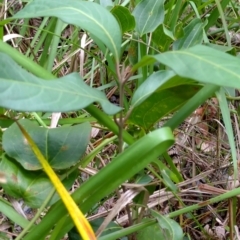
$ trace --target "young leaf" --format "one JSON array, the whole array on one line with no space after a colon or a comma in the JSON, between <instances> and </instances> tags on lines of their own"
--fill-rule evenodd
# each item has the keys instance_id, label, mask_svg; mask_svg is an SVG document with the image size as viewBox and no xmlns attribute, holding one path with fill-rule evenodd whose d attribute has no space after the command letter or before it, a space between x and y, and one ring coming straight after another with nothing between
<instances>
[{"instance_id":1,"label":"young leaf","mask_svg":"<svg viewBox=\"0 0 240 240\"><path fill-rule=\"evenodd\" d=\"M104 111L109 114L114 114L120 110L120 108L110 103L104 93L88 86L79 75L78 73L72 73L62 78L49 81L44 80L34 76L20 67L8 56L0 52L0 106L19 111L35 111L58 112L64 112L81 109L89 105L94 102L99 102L102 106Z\"/></svg>"},{"instance_id":2,"label":"young leaf","mask_svg":"<svg viewBox=\"0 0 240 240\"><path fill-rule=\"evenodd\" d=\"M73 24L82 28L98 37L110 50L118 61L120 56L121 40L121 32L118 24L115 18L111 14L110 12L100 5L95 3L86 1L66 0L62 1L54 0L36 0L38 1L33 1L27 5L21 10L16 14L12 17L15 19L43 17L47 17L54 16L69 24Z\"/></svg>"},{"instance_id":3,"label":"young leaf","mask_svg":"<svg viewBox=\"0 0 240 240\"><path fill-rule=\"evenodd\" d=\"M135 17L136 25L136 30L139 34L141 36L146 33L153 32L164 20L164 0L142 0L135 8L133 12L133 16Z\"/></svg>"},{"instance_id":4,"label":"young leaf","mask_svg":"<svg viewBox=\"0 0 240 240\"><path fill-rule=\"evenodd\" d=\"M85 123L73 126L64 127L49 129L40 127L29 120L25 119L19 121L23 127L27 130L29 134L45 157L48 161L52 168L57 169L64 169L68 168L78 162L80 158L85 152L88 142L89 144L90 137L91 127L89 123ZM3 147L7 154L11 157L17 160L25 169L30 170L37 170L42 169L42 165L39 162L35 155L32 151L30 145L26 143L26 140L23 136L16 123L14 123L11 127L6 130L3 135Z\"/></svg>"}]
</instances>

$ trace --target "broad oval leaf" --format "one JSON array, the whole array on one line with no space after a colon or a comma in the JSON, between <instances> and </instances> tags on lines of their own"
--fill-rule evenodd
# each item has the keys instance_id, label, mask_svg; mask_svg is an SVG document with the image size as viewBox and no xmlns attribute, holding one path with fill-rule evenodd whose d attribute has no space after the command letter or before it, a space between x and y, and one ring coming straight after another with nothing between
<instances>
[{"instance_id":1,"label":"broad oval leaf","mask_svg":"<svg viewBox=\"0 0 240 240\"><path fill-rule=\"evenodd\" d=\"M38 1L33 1L27 5L21 10L16 14L12 17L15 19L43 17L47 17L54 16L61 19L64 22L78 26L98 37L110 50L118 61L120 56L121 40L121 32L118 24L116 20L109 11L100 5L95 3L86 1L66 0L62 1L56 0L36 0Z\"/></svg>"},{"instance_id":2,"label":"broad oval leaf","mask_svg":"<svg viewBox=\"0 0 240 240\"><path fill-rule=\"evenodd\" d=\"M52 129L44 128L40 127L29 120L25 119L18 122L24 127L38 147L43 155L49 162L52 168L57 169L65 169L73 165L79 161L81 156L84 154L88 143L89 144L91 127L89 123L85 123L78 125L67 127L61 127ZM37 170L42 169L42 166L36 157L28 143L16 123L15 123L5 131L3 135L3 147L7 154L11 157L17 160L25 169L32 170Z\"/></svg>"},{"instance_id":3,"label":"broad oval leaf","mask_svg":"<svg viewBox=\"0 0 240 240\"><path fill-rule=\"evenodd\" d=\"M43 203L52 190L53 186L47 175L42 171L31 172L26 170L19 164L12 159L5 155L3 155L3 158L0 163L0 167L1 185L6 193L13 197L18 198L22 198L27 205L33 208L39 208ZM68 189L71 187L77 175L77 171L72 172L63 182L64 186ZM50 206L59 199L59 196L56 192L49 203Z\"/></svg>"},{"instance_id":4,"label":"broad oval leaf","mask_svg":"<svg viewBox=\"0 0 240 240\"><path fill-rule=\"evenodd\" d=\"M113 15L114 15L118 22L121 28L122 32L123 33L124 33L133 29L134 29L135 25L135 19L131 14L128 8L121 6L115 6L111 11Z\"/></svg>"},{"instance_id":5,"label":"broad oval leaf","mask_svg":"<svg viewBox=\"0 0 240 240\"><path fill-rule=\"evenodd\" d=\"M147 56L143 58L140 62L133 67L134 72L138 67L153 63L153 62L158 61L170 67L174 72L180 76L196 80L200 82L214 84L218 86L223 86L227 87L240 88L240 59L226 53L204 46L198 45L188 49L177 51L173 51L160 54L153 56Z\"/></svg>"},{"instance_id":6,"label":"broad oval leaf","mask_svg":"<svg viewBox=\"0 0 240 240\"><path fill-rule=\"evenodd\" d=\"M146 33L153 32L164 20L164 0L142 0L135 8L133 12L133 16L135 17L136 25L136 30L139 34L141 36Z\"/></svg>"},{"instance_id":7,"label":"broad oval leaf","mask_svg":"<svg viewBox=\"0 0 240 240\"><path fill-rule=\"evenodd\" d=\"M103 110L108 114L114 114L120 110L120 108L110 103L103 92L92 88L85 84L83 80L78 73L73 73L61 78L47 81L34 76L19 66L8 56L0 52L0 106L19 111L34 111L57 112L64 112L81 109L89 105L94 102L99 102L102 106Z\"/></svg>"}]
</instances>

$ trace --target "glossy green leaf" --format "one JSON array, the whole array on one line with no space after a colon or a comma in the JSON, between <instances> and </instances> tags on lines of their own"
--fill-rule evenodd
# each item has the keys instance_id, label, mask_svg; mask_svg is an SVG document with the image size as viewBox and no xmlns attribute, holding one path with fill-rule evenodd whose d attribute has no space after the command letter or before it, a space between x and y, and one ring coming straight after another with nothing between
<instances>
[{"instance_id":1,"label":"glossy green leaf","mask_svg":"<svg viewBox=\"0 0 240 240\"><path fill-rule=\"evenodd\" d=\"M135 17L136 25L136 30L139 34L141 36L146 33L153 32L159 25L163 23L164 19L164 0L142 0L135 8L133 12L133 16Z\"/></svg>"},{"instance_id":2,"label":"glossy green leaf","mask_svg":"<svg viewBox=\"0 0 240 240\"><path fill-rule=\"evenodd\" d=\"M173 43L173 50L177 50L189 48L198 44L201 44L203 40L203 24L201 20L197 18L193 20L184 28L184 36Z\"/></svg>"},{"instance_id":3,"label":"glossy green leaf","mask_svg":"<svg viewBox=\"0 0 240 240\"><path fill-rule=\"evenodd\" d=\"M78 73L72 73L56 80L47 81L34 76L20 67L9 57L6 54L0 53L0 106L19 111L36 111L59 112L64 112L81 109L89 105L94 102L99 102L106 113L111 114L118 112L120 108L110 103L104 93L92 88L85 84L83 80Z\"/></svg>"},{"instance_id":4,"label":"glossy green leaf","mask_svg":"<svg viewBox=\"0 0 240 240\"><path fill-rule=\"evenodd\" d=\"M138 88L133 97L132 102L131 108L133 108L131 115L129 119L132 122L144 128L144 129L148 129L154 125L157 121L167 114L176 110L180 107L200 89L200 87L195 85L191 85L194 81L176 76L175 77L175 73L171 71L160 71L155 73L154 73Z\"/></svg>"},{"instance_id":5,"label":"glossy green leaf","mask_svg":"<svg viewBox=\"0 0 240 240\"><path fill-rule=\"evenodd\" d=\"M88 122L81 124L73 126L67 127L61 127L52 129L44 128L40 127L29 120L25 119L26 120L20 120L19 122L26 130L39 148L43 155L49 162L52 168L57 169L65 169L73 165L79 161L81 156L84 154L88 143L89 143L90 137L91 126ZM14 123L11 127L6 130L3 135L3 147L7 154L11 157L15 159L26 169L31 170L35 170L42 169L42 167L32 150L30 146L26 141L16 123Z\"/></svg>"},{"instance_id":6,"label":"glossy green leaf","mask_svg":"<svg viewBox=\"0 0 240 240\"><path fill-rule=\"evenodd\" d=\"M183 238L183 233L182 229L179 224L175 221L169 218L159 214L159 213L153 210L151 210L152 215L158 220L159 227L162 229L162 232L164 236L164 239L178 240L182 240Z\"/></svg>"},{"instance_id":7,"label":"glossy green leaf","mask_svg":"<svg viewBox=\"0 0 240 240\"><path fill-rule=\"evenodd\" d=\"M114 16L117 20L122 31L122 33L124 33L129 31L133 29L134 29L135 25L135 19L131 14L128 8L124 7L117 5L119 6L115 6L111 11Z\"/></svg>"},{"instance_id":8,"label":"glossy green leaf","mask_svg":"<svg viewBox=\"0 0 240 240\"><path fill-rule=\"evenodd\" d=\"M33 208L39 208L43 203L52 190L53 186L51 182L45 173L41 171L34 172L25 170L21 165L16 162L12 159L5 155L3 155L3 159L0 163L0 174L2 179L1 184L5 192L11 196L19 199L22 198L27 205ZM66 188L70 188L72 185L78 173L75 171L66 178L63 182ZM56 192L51 200L49 204L50 205L57 201L60 198Z\"/></svg>"},{"instance_id":9,"label":"glossy green leaf","mask_svg":"<svg viewBox=\"0 0 240 240\"><path fill-rule=\"evenodd\" d=\"M188 49L168 52L160 54L153 56L149 56L145 57L137 64L133 67L133 71L134 70L141 66L153 63L153 62L158 61L168 66L174 70L179 76L188 78L196 80L200 82L214 84L218 86L223 86L236 88L240 88L240 59L223 52L204 46L198 45Z\"/></svg>"},{"instance_id":10,"label":"glossy green leaf","mask_svg":"<svg viewBox=\"0 0 240 240\"><path fill-rule=\"evenodd\" d=\"M121 32L118 24L115 18L111 14L110 12L100 5L95 3L86 1L66 0L62 1L54 0L36 0L38 1L33 1L27 5L14 16L15 19L43 17L49 17L54 16L69 24L73 24L82 28L98 37L110 50L114 55L117 60L120 56L121 40Z\"/></svg>"}]
</instances>

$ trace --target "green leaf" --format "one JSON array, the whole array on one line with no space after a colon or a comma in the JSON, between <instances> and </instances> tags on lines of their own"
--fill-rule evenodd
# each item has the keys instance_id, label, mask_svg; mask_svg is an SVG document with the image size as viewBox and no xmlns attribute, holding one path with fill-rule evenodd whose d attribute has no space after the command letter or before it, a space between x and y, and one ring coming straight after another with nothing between
<instances>
[{"instance_id":1,"label":"green leaf","mask_svg":"<svg viewBox=\"0 0 240 240\"><path fill-rule=\"evenodd\" d=\"M27 5L21 10L12 17L15 19L43 17L47 17L54 16L69 24L72 24L80 27L94 35L98 37L110 50L118 61L120 57L121 39L121 32L118 24L115 18L111 14L110 12L100 5L95 3L86 1L66 0L62 1L54 0L36 0L38 1L33 1Z\"/></svg>"},{"instance_id":2,"label":"green leaf","mask_svg":"<svg viewBox=\"0 0 240 240\"><path fill-rule=\"evenodd\" d=\"M208 23L205 28L206 33L207 32L211 26L215 25L216 24L219 17L220 16L219 9L216 7L212 12L211 10L210 16L206 19L208 19ZM230 0L223 0L221 1L220 2L221 5L223 12L224 10L227 6L229 4Z\"/></svg>"},{"instance_id":3,"label":"green leaf","mask_svg":"<svg viewBox=\"0 0 240 240\"><path fill-rule=\"evenodd\" d=\"M231 150L231 155L233 163L234 173L235 180L236 179L238 179L238 171L237 154L235 142L234 131L233 131L231 118L230 111L226 97L225 92L223 88L220 88L220 90L216 92L216 96L217 96L223 119L226 133L227 133L228 138Z\"/></svg>"},{"instance_id":4,"label":"green leaf","mask_svg":"<svg viewBox=\"0 0 240 240\"><path fill-rule=\"evenodd\" d=\"M29 120L25 119L26 120L20 120L19 122L26 130L39 148L43 155L49 162L52 168L57 169L65 169L73 165L79 161L81 156L85 153L86 148L90 138L91 127L89 123L85 123L78 125L67 127L61 127L52 129L44 128L40 127ZM43 168L33 152L30 146L26 141L16 123L15 123L5 131L3 135L3 147L8 155L13 158L17 160L25 169L32 170L38 170Z\"/></svg>"},{"instance_id":5,"label":"green leaf","mask_svg":"<svg viewBox=\"0 0 240 240\"><path fill-rule=\"evenodd\" d=\"M138 88L133 97L132 102L132 106L133 110L129 119L133 123L143 127L144 129L148 129L154 125L157 121L167 114L176 110L180 107L200 89L200 86L192 85L193 81L178 76L174 76L174 72L170 71L160 71L155 73L154 73Z\"/></svg>"},{"instance_id":6,"label":"green leaf","mask_svg":"<svg viewBox=\"0 0 240 240\"><path fill-rule=\"evenodd\" d=\"M152 215L158 220L159 226L162 230L163 236L164 234L164 239L178 240L182 240L183 238L183 233L182 229L179 224L175 221L169 218L159 214L159 213L153 210L151 210Z\"/></svg>"},{"instance_id":7,"label":"green leaf","mask_svg":"<svg viewBox=\"0 0 240 240\"><path fill-rule=\"evenodd\" d=\"M137 106L143 102L146 99L155 91L169 81L169 79L173 78L175 75L176 74L172 71L159 71L157 72L156 72L151 75L145 80L135 92L133 96L131 104L131 108L133 108Z\"/></svg>"},{"instance_id":8,"label":"green leaf","mask_svg":"<svg viewBox=\"0 0 240 240\"><path fill-rule=\"evenodd\" d=\"M112 0L100 0L100 4L104 7L109 7L113 6L113 4Z\"/></svg>"},{"instance_id":9,"label":"green leaf","mask_svg":"<svg viewBox=\"0 0 240 240\"><path fill-rule=\"evenodd\" d=\"M136 25L136 30L139 34L141 36L146 33L153 32L159 25L163 23L164 19L164 0L142 0L135 8L133 12L133 16L135 17Z\"/></svg>"},{"instance_id":10,"label":"green leaf","mask_svg":"<svg viewBox=\"0 0 240 240\"><path fill-rule=\"evenodd\" d=\"M197 18L193 20L184 28L184 36L173 43L173 50L178 50L188 48L195 45L200 44L202 43L203 39L203 24L201 20Z\"/></svg>"},{"instance_id":11,"label":"green leaf","mask_svg":"<svg viewBox=\"0 0 240 240\"><path fill-rule=\"evenodd\" d=\"M120 110L120 108L110 103L104 93L92 88L85 84L83 80L78 73L72 73L64 77L48 81L36 77L26 71L19 66L8 56L0 52L0 106L20 111L36 111L59 112L64 112L81 109L89 105L94 102L100 102L104 111L109 114L114 114Z\"/></svg>"},{"instance_id":12,"label":"green leaf","mask_svg":"<svg viewBox=\"0 0 240 240\"><path fill-rule=\"evenodd\" d=\"M169 34L169 29L167 32L166 30L166 26L165 28L163 24L162 24L156 28L152 35L152 40L158 47L161 51L165 51L166 46L168 46L169 42L172 42L172 35Z\"/></svg>"},{"instance_id":13,"label":"green leaf","mask_svg":"<svg viewBox=\"0 0 240 240\"><path fill-rule=\"evenodd\" d=\"M167 150L174 142L174 138L170 129L168 128L161 128L150 133L145 136L134 143L112 161L109 164L83 184L79 189L74 192L72 196L76 203L80 205L83 212L89 211L97 203L103 198L107 196L121 184L133 176L149 164L154 159ZM48 213L48 214L34 230L27 235L24 239L29 240L35 239L41 232L41 236L48 234L51 229L49 222L55 222L62 218L66 211L61 202L58 202ZM69 231L73 224L67 217L66 219L64 229L62 229L62 234Z\"/></svg>"},{"instance_id":14,"label":"green leaf","mask_svg":"<svg viewBox=\"0 0 240 240\"><path fill-rule=\"evenodd\" d=\"M29 221L26 219L13 208L7 200L3 199L5 198L0 197L0 212L13 222L17 224L23 228L27 227L29 225ZM3 181L3 179L1 175L1 184ZM0 238L2 240L1 235ZM1 161L0 163L1 165ZM7 239L9 240L9 238Z\"/></svg>"},{"instance_id":15,"label":"green leaf","mask_svg":"<svg viewBox=\"0 0 240 240\"><path fill-rule=\"evenodd\" d=\"M17 198L22 198L27 205L33 208L39 208L53 189L53 185L47 176L44 172L40 171L33 172L25 170L21 165L17 163L12 159L5 155L3 155L3 159L0 163L0 174L2 179L1 184L5 192L11 196ZM64 186L69 189L72 185L77 175L77 171L72 172L63 182ZM51 200L49 204L50 205L57 201L59 197L57 193L55 193Z\"/></svg>"},{"instance_id":16,"label":"green leaf","mask_svg":"<svg viewBox=\"0 0 240 240\"><path fill-rule=\"evenodd\" d=\"M139 67L145 65L158 61L168 66L174 70L179 76L188 78L196 80L200 82L214 84L218 86L223 86L236 88L240 88L240 59L223 52L204 46L198 45L188 49L177 51L173 51L160 54L153 56L147 56L143 58L140 62L133 67L133 71Z\"/></svg>"},{"instance_id":17,"label":"green leaf","mask_svg":"<svg viewBox=\"0 0 240 240\"><path fill-rule=\"evenodd\" d=\"M119 6L115 6L111 11L114 16L117 20L122 31L122 33L124 33L129 31L133 29L134 29L135 25L135 19L131 14L128 8L124 7L117 5Z\"/></svg>"},{"instance_id":18,"label":"green leaf","mask_svg":"<svg viewBox=\"0 0 240 240\"><path fill-rule=\"evenodd\" d=\"M150 239L149 237L151 236L151 240L155 240L166 239L164 235L159 227L160 226L157 223L150 226L144 228L140 231L137 232L137 239L139 240L143 240ZM144 222L150 219L143 219L142 222ZM170 240L169 238L168 240Z\"/></svg>"}]
</instances>

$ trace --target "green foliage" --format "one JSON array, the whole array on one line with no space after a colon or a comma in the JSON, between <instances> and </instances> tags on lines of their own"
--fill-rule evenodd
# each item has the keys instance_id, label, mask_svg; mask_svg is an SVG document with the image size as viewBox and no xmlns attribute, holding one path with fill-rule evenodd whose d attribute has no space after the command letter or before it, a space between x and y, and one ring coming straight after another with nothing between
<instances>
[{"instance_id":1,"label":"green foliage","mask_svg":"<svg viewBox=\"0 0 240 240\"><path fill-rule=\"evenodd\" d=\"M13 197L18 198L22 198L27 205L33 208L39 208L50 193L53 188L52 184L46 175L43 171L39 171L35 172L26 170L12 159L5 155L4 154L2 160L0 164L0 172L1 176L6 180L2 185L2 186L6 193ZM70 189L76 178L77 172L75 171L62 181L67 189ZM49 203L50 206L59 199L58 193L54 195Z\"/></svg>"},{"instance_id":2,"label":"green foliage","mask_svg":"<svg viewBox=\"0 0 240 240\"><path fill-rule=\"evenodd\" d=\"M63 1L34 0L27 4L14 14L14 8L9 10L10 17L0 22L0 35L3 40L3 26L11 23L16 27L24 19L21 34L31 39L27 50L22 53L0 39L0 128L7 128L2 135L2 155L0 163L0 183L6 194L17 199L22 198L27 205L41 210L33 221L29 222L16 212L4 199L0 199L0 211L17 224L24 228L18 238L26 240L43 239L47 236L51 239L60 239L69 232L69 239L81 239L76 233L74 226L61 200L54 192L53 186L27 141L15 122L16 118L28 133L68 190L75 181L79 181L78 172L79 166L83 168L91 161L91 167L97 168L96 174L86 179L85 175L80 176L83 182L71 196L84 214L93 214L97 207L120 191L120 186L126 182L141 192L127 209L133 215L129 226L124 228L110 220L99 239L126 239L126 235L133 234L139 239L183 239L183 231L179 224L172 218L184 213L189 213L205 205L184 206L178 194L179 189L177 184L182 184L184 178L167 152L174 142L173 130L185 121L189 115L209 98L217 96L230 144L235 177L237 176L237 157L230 112L225 94L227 87L231 89L231 96L240 86L240 60L235 55L236 51L227 38L228 46L222 46L211 40L209 31L212 26L218 27L221 21L225 24L224 13L230 0L223 0L214 10L212 1L165 1L161 0L123 1L121 5L116 1L101 0L96 2L70 0ZM148 214L147 197L155 191L152 185L153 177L164 186L169 195L175 195L182 208L165 216L150 209L150 218L143 218L142 211ZM106 164L104 168L99 167L98 155L104 154L107 144L114 144L117 138L118 147L109 163L100 157L102 163ZM48 128L50 123L48 118L53 112L61 112L64 118L60 120L57 128ZM43 17L32 38L30 33L34 27L29 25L30 18ZM217 198L210 199L211 203L238 195L240 190L236 190ZM105 223L102 218L91 222L95 232ZM119 106L110 102L109 97L114 93L119 97ZM93 135L96 128L100 128L100 135L95 143ZM44 216L36 226L36 219L41 215L41 211L45 211ZM16 40L17 45L25 44L24 40ZM213 9L206 20L205 15L209 9ZM220 31L228 36L226 27ZM107 139L111 133L118 136ZM85 149L91 142L90 152ZM70 32L70 36L64 36Z\"/></svg>"},{"instance_id":3,"label":"green foliage","mask_svg":"<svg viewBox=\"0 0 240 240\"><path fill-rule=\"evenodd\" d=\"M164 0L143 0L136 6L133 12L133 16L135 17L136 23L136 30L139 34L141 36L144 34L154 31L162 22L163 24L164 16Z\"/></svg>"},{"instance_id":4,"label":"green foliage","mask_svg":"<svg viewBox=\"0 0 240 240\"><path fill-rule=\"evenodd\" d=\"M120 6L115 6L111 11L111 12L115 17L118 21L120 28L121 26L122 33L124 33L133 30L135 26L135 20L134 18L131 14L128 8L127 8Z\"/></svg>"},{"instance_id":5,"label":"green foliage","mask_svg":"<svg viewBox=\"0 0 240 240\"><path fill-rule=\"evenodd\" d=\"M45 0L40 0L38 1L33 1L15 15L14 14L14 18L25 18L49 16L54 16L59 18L66 23L72 24L80 27L84 29L90 33L93 37L99 39L111 50L117 60L120 54L121 34L119 26L115 18L104 8L99 5L92 2L68 0L63 2L60 2L56 0L51 1Z\"/></svg>"},{"instance_id":6,"label":"green foliage","mask_svg":"<svg viewBox=\"0 0 240 240\"><path fill-rule=\"evenodd\" d=\"M158 71L149 76L145 81L136 91L133 96L131 108L133 109L129 120L145 129L148 129L154 125L157 121L166 115L177 110L190 98L197 92L200 86L194 85L193 86L194 82L188 79L175 76L174 72L170 71Z\"/></svg>"},{"instance_id":7,"label":"green foliage","mask_svg":"<svg viewBox=\"0 0 240 240\"><path fill-rule=\"evenodd\" d=\"M79 75L78 73L73 73L57 80L47 81L36 77L24 70L19 66L10 58L4 54L0 54L0 59L1 83L1 94L0 96L1 106L4 107L20 111L47 111L52 112L77 110L87 106L95 101L100 102L104 110L109 114L113 114L119 111L119 107L111 104L103 93L86 85ZM9 95L14 96L14 97L10 102L7 99ZM20 71L22 75L18 75Z\"/></svg>"},{"instance_id":8,"label":"green foliage","mask_svg":"<svg viewBox=\"0 0 240 240\"><path fill-rule=\"evenodd\" d=\"M23 120L19 122L28 132L31 137L37 145L44 156L49 162L52 168L57 169L65 169L70 167L78 162L80 158L85 152L87 146L89 142L91 127L89 123L85 123L80 125L72 126L61 128L49 129L40 127L28 120ZM16 159L25 169L30 170L38 170L43 168L29 146L17 125L13 123L3 135L3 147L7 154L11 157Z\"/></svg>"}]
</instances>

